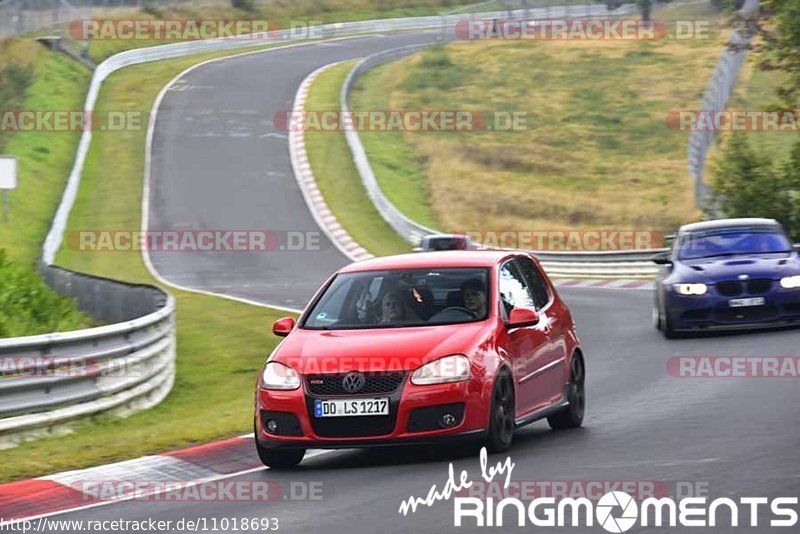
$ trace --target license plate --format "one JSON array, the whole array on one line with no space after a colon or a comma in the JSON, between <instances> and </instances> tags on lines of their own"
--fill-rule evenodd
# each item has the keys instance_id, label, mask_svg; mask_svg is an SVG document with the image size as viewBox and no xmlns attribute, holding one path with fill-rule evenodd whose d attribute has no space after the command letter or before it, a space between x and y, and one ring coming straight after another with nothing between
<instances>
[{"instance_id":1,"label":"license plate","mask_svg":"<svg viewBox=\"0 0 800 534\"><path fill-rule=\"evenodd\" d=\"M765 299L762 297L755 297L753 298L749 298L733 299L729 300L729 307L735 308L740 307L761 306L765 304Z\"/></svg>"},{"instance_id":2,"label":"license plate","mask_svg":"<svg viewBox=\"0 0 800 534\"><path fill-rule=\"evenodd\" d=\"M374 416L389 415L389 398L366 398L364 399L347 399L325 400L315 400L314 410L316 418L331 417Z\"/></svg>"}]
</instances>

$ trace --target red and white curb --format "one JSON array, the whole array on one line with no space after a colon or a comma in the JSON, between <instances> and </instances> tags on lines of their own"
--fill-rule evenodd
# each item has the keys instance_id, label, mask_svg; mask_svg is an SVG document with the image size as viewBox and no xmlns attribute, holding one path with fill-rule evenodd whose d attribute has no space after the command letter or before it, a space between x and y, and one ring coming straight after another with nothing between
<instances>
[{"instance_id":1,"label":"red and white curb","mask_svg":"<svg viewBox=\"0 0 800 534\"><path fill-rule=\"evenodd\" d=\"M303 128L295 127L294 116L288 123L290 155L294 174L310 212L320 227L339 250L352 261L360 261L374 257L356 242L341 225L328 207L316 183L306 150ZM306 101L311 84L318 75L338 63L332 63L317 69L304 79L296 94L293 108L293 112L303 112Z\"/></svg>"},{"instance_id":2,"label":"red and white curb","mask_svg":"<svg viewBox=\"0 0 800 534\"><path fill-rule=\"evenodd\" d=\"M257 456L252 434L189 448L81 470L75 470L33 479L0 484L0 518L5 522L36 519L70 511L82 510L130 500L168 500L167 492L174 492L176 488L187 495L194 496L189 489L202 484L207 484L266 469ZM273 500L282 497L273 491L280 491L279 485L270 484L269 499ZM330 452L325 450L307 452L307 458ZM225 488L221 482L219 492L224 494ZM200 501L204 492L198 492Z\"/></svg>"},{"instance_id":3,"label":"red and white curb","mask_svg":"<svg viewBox=\"0 0 800 534\"><path fill-rule=\"evenodd\" d=\"M610 289L633 290L655 290L655 281L648 279L553 279L554 285L559 288L591 288Z\"/></svg>"},{"instance_id":4,"label":"red and white curb","mask_svg":"<svg viewBox=\"0 0 800 534\"><path fill-rule=\"evenodd\" d=\"M203 483L255 469L264 469L256 453L252 436L243 436L171 452L80 470L69 471L39 478L8 483L0 485L0 516L4 521L45 516L69 510L82 509L145 496L141 494L127 498L112 497L104 498L95 492L85 491L93 486L92 482L137 482L166 484L175 483Z\"/></svg>"}]
</instances>

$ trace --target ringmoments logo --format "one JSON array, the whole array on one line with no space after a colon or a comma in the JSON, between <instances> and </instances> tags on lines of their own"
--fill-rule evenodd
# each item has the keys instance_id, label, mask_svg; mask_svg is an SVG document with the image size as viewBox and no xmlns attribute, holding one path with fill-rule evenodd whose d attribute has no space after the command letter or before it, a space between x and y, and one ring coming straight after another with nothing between
<instances>
[{"instance_id":1,"label":"ringmoments logo","mask_svg":"<svg viewBox=\"0 0 800 534\"><path fill-rule=\"evenodd\" d=\"M763 497L718 498L710 499L704 496L690 496L679 499L639 493L640 501L625 491L615 489L606 492L594 501L586 497L569 497L539 496L524 501L514 496L495 498L479 490L480 496L469 496L471 488L502 483L504 493L512 486L512 474L516 465L509 456L503 461L489 466L486 448L480 450L480 479L473 480L466 469L456 475L453 464L449 463L447 479L441 485L433 484L425 497L407 497L399 506L398 513L404 516L417 513L442 501L453 500L453 523L455 527L491 527L514 526L555 527L600 526L608 532L617 533L625 532L637 525L644 527L684 527L748 526L793 527L798 523L798 497L782 497L770 499ZM740 516L748 518L747 525L740 521ZM589 488L588 483L576 485L580 488ZM658 487L654 484L648 490L653 491ZM590 486L596 487L596 480Z\"/></svg>"}]
</instances>

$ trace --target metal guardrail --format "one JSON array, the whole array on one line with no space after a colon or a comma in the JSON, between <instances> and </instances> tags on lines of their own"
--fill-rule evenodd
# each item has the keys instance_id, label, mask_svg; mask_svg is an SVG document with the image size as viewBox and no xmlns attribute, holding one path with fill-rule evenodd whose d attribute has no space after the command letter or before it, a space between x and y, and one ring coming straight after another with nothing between
<instances>
[{"instance_id":1,"label":"metal guardrail","mask_svg":"<svg viewBox=\"0 0 800 534\"><path fill-rule=\"evenodd\" d=\"M720 111L725 110L742 66L747 56L748 46L752 36L737 31L730 37L726 47L718 61L711 79L703 95L700 111ZM713 145L715 138L714 132L710 130L706 131L696 130L691 132L688 145L688 166L695 183L695 199L698 207L703 207L709 195L709 189L703 178L703 173L708 153ZM738 12L742 15L754 14L759 8L759 0L747 0Z\"/></svg>"},{"instance_id":2,"label":"metal guardrail","mask_svg":"<svg viewBox=\"0 0 800 534\"><path fill-rule=\"evenodd\" d=\"M160 402L172 388L175 372L175 305L173 297L160 289L150 286L129 284L72 272L58 267L43 265L39 268L45 280L60 292L77 299L81 309L102 319L119 322L85 330L12 338L0 339L0 448L12 446L27 438L45 435L80 418L103 412L125 414L150 407Z\"/></svg>"}]
</instances>

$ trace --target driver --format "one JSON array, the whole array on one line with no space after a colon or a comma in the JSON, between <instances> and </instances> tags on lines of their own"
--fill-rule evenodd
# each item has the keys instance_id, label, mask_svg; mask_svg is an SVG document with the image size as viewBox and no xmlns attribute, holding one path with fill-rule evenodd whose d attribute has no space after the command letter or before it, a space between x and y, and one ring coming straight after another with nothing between
<instances>
[{"instance_id":1,"label":"driver","mask_svg":"<svg viewBox=\"0 0 800 534\"><path fill-rule=\"evenodd\" d=\"M478 317L484 317L486 310L486 289L484 284L481 280L473 278L465 281L461 286L461 290L464 306Z\"/></svg>"}]
</instances>

